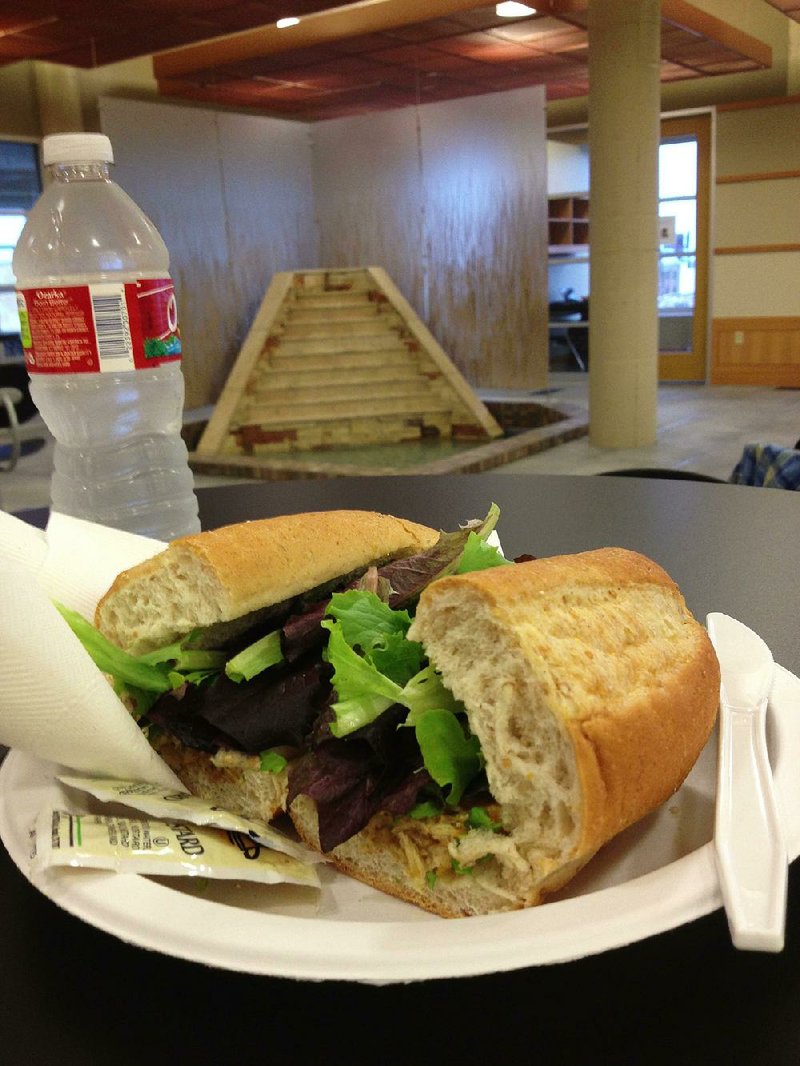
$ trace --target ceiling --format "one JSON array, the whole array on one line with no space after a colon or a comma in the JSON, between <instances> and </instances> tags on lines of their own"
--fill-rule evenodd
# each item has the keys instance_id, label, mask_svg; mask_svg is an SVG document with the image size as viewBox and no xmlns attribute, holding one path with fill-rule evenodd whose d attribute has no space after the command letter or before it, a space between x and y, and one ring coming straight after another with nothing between
<instances>
[{"instance_id":1,"label":"ceiling","mask_svg":"<svg viewBox=\"0 0 800 1066\"><path fill-rule=\"evenodd\" d=\"M92 0L15 0L0 3L0 65L34 58L86 69L151 54L160 94L310 121L543 84L549 100L580 96L588 91L587 0L546 0L537 4L538 14L517 20L498 17L493 6L475 6L475 0L379 0L331 9L329 0L127 0L103 6ZM771 64L771 50L760 41L704 13L683 0L662 0L661 77L664 82L763 69ZM800 0L769 0L791 18L800 18ZM300 23L288 30L275 29L276 20L288 16L300 17Z\"/></svg>"}]
</instances>

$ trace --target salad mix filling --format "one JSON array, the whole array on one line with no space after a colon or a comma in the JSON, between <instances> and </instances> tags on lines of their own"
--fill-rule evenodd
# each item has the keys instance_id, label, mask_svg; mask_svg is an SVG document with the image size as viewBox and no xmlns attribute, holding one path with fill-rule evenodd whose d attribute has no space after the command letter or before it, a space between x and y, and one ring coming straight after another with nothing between
<instances>
[{"instance_id":1,"label":"salad mix filling","mask_svg":"<svg viewBox=\"0 0 800 1066\"><path fill-rule=\"evenodd\" d=\"M407 637L418 596L429 583L447 575L513 564L487 541L500 514L494 504L484 520L473 521L454 533L442 533L434 548L343 579L341 584L279 604L228 646L206 648L203 631L196 631L170 645L136 657L117 648L78 613L57 606L99 668L112 677L115 689L153 740L158 729L172 735L184 745L213 755L224 750L257 755L263 772L280 772L290 759L288 802L305 793L317 803L321 850L329 851L360 831L378 811L421 819L462 810L471 828L502 829L493 819L480 744L470 731L464 707L453 696L419 644Z\"/></svg>"}]
</instances>

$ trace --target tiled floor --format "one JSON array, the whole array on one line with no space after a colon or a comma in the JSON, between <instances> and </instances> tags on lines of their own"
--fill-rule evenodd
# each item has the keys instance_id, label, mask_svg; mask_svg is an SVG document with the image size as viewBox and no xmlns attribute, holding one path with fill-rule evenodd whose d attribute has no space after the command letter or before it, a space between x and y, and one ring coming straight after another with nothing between
<instances>
[{"instance_id":1,"label":"tiled floor","mask_svg":"<svg viewBox=\"0 0 800 1066\"><path fill-rule=\"evenodd\" d=\"M727 479L748 442L769 442L791 447L800 437L800 390L731 386L661 385L658 397L658 440L652 447L609 451L592 446L585 437L496 468L498 473L586 474L631 467L670 467ZM0 471L0 507L8 511L47 505L52 464L52 442L43 428L47 446L21 459L14 471ZM565 371L552 374L547 392L517 394L495 391L480 392L484 400L516 398L550 404L568 403L588 409L588 378L584 373ZM225 478L197 475L197 486L225 482Z\"/></svg>"},{"instance_id":2,"label":"tiled floor","mask_svg":"<svg viewBox=\"0 0 800 1066\"><path fill-rule=\"evenodd\" d=\"M761 442L793 447L800 437L800 390L736 386L709 386L690 384L666 384L659 386L657 442L652 446L632 449L607 450L591 445L587 436L496 469L501 473L590 474L627 468L671 468L709 475L727 480L747 443ZM582 373L563 372L552 374L550 384L554 391L535 396L537 402L550 404L569 403L588 409L588 377ZM484 399L494 399L497 393L482 393Z\"/></svg>"}]
</instances>

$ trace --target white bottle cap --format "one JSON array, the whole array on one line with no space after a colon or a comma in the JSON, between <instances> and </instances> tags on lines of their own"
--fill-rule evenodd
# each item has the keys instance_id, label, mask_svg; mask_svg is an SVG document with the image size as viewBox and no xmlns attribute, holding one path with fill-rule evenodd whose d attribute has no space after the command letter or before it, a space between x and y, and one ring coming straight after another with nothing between
<instances>
[{"instance_id":1,"label":"white bottle cap","mask_svg":"<svg viewBox=\"0 0 800 1066\"><path fill-rule=\"evenodd\" d=\"M89 133L66 133L46 136L43 141L43 162L45 166L57 163L74 163L100 161L105 162L113 162L113 152L110 139L103 134Z\"/></svg>"}]
</instances>

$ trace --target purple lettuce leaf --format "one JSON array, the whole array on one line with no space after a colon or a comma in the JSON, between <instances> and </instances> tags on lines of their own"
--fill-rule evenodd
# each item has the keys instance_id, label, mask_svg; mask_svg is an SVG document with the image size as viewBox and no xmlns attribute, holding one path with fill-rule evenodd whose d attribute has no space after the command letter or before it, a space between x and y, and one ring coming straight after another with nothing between
<instances>
[{"instance_id":1,"label":"purple lettuce leaf","mask_svg":"<svg viewBox=\"0 0 800 1066\"><path fill-rule=\"evenodd\" d=\"M331 695L330 667L314 655L296 664L279 664L245 683L237 684L223 674L208 685L187 686L182 699L176 700L169 696L162 697L149 712L149 716L164 728L177 734L177 728L181 728L183 742L190 743L187 719L196 719L194 734L196 740L202 740L216 732L229 738L231 747L247 753L257 753L271 747L287 745L299 748Z\"/></svg>"},{"instance_id":2,"label":"purple lettuce leaf","mask_svg":"<svg viewBox=\"0 0 800 1066\"><path fill-rule=\"evenodd\" d=\"M389 708L379 719L341 740L326 735L326 713L315 728L316 746L290 768L288 803L302 793L311 797L317 805L321 850L328 852L360 831L378 811L384 810L396 815L405 813L414 806L421 791L433 783L422 765L421 755L412 730L398 728L406 713L404 707Z\"/></svg>"},{"instance_id":3,"label":"purple lettuce leaf","mask_svg":"<svg viewBox=\"0 0 800 1066\"><path fill-rule=\"evenodd\" d=\"M388 605L396 609L415 602L426 586L438 578L455 571L471 531L480 529L481 521L472 521L458 531L442 534L436 544L431 548L411 556L393 561L380 568L378 572L380 578L388 580L393 590Z\"/></svg>"}]
</instances>

